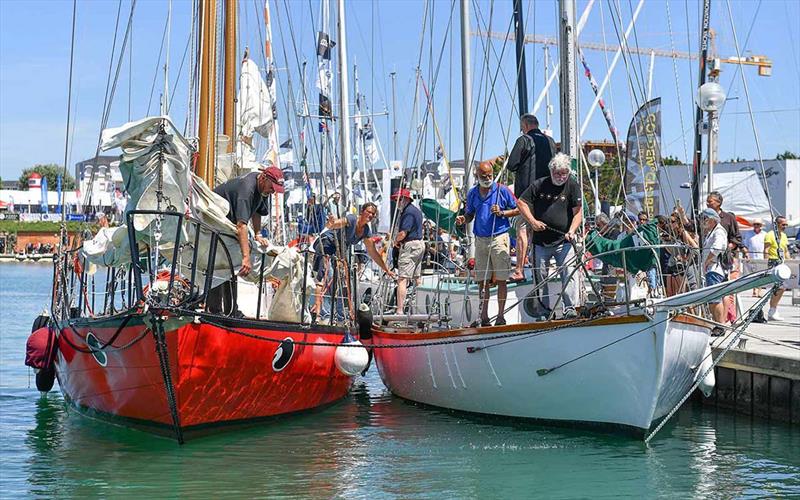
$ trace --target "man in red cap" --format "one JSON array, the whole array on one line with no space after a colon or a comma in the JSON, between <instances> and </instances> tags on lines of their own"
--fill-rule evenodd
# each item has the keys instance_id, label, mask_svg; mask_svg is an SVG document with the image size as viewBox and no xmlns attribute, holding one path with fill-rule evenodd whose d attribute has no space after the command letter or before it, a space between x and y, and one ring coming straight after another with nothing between
<instances>
[{"instance_id":1,"label":"man in red cap","mask_svg":"<svg viewBox=\"0 0 800 500\"><path fill-rule=\"evenodd\" d=\"M409 280L420 278L425 245L422 239L423 217L420 209L413 205L410 191L406 189L399 189L391 198L397 201L399 214L398 232L393 245L399 249L399 256L396 264L398 281L397 286L397 312L402 314L404 307L408 284Z\"/></svg>"},{"instance_id":2,"label":"man in red cap","mask_svg":"<svg viewBox=\"0 0 800 500\"><path fill-rule=\"evenodd\" d=\"M252 172L230 180L216 187L213 191L227 200L229 205L228 219L237 226L237 237L242 253L242 263L238 275L247 276L252 269L248 231L248 223L252 222L256 242L264 245L268 244L267 240L260 235L261 227L261 217L269 214L267 200L271 194L284 192L283 182L283 175L280 169L274 166L270 166L257 172ZM228 282L228 288L233 287L230 292L223 290L218 291L224 297L229 297L235 294L235 279L232 283ZM223 312L230 313L231 307L223 305L222 310L213 312ZM209 296L209 307L215 301Z\"/></svg>"}]
</instances>

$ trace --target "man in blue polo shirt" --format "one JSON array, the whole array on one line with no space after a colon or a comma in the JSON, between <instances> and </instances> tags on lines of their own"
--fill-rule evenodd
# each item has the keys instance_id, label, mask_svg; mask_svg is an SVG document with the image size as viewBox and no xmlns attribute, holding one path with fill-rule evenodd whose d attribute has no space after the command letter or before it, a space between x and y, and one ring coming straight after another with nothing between
<instances>
[{"instance_id":1,"label":"man in blue polo shirt","mask_svg":"<svg viewBox=\"0 0 800 500\"><path fill-rule=\"evenodd\" d=\"M397 233L394 242L394 246L399 249L399 256L396 264L397 270L397 311L400 315L404 312L408 286L411 280L416 280L421 276L422 262L426 245L422 240L423 214L412 202L411 192L407 189L400 189L390 197L397 202L400 213Z\"/></svg>"},{"instance_id":2,"label":"man in blue polo shirt","mask_svg":"<svg viewBox=\"0 0 800 500\"><path fill-rule=\"evenodd\" d=\"M456 224L461 225L475 220L473 231L475 238L475 271L482 290L481 311L481 326L490 326L488 311L489 289L493 280L498 286L498 314L494 325L505 325L504 311L507 295L507 282L511 267L509 230L511 226L509 218L518 214L516 199L511 191L505 186L493 182L493 169L491 164L487 162L481 164L478 169L478 185L471 188L467 195L465 215L457 217Z\"/></svg>"}]
</instances>

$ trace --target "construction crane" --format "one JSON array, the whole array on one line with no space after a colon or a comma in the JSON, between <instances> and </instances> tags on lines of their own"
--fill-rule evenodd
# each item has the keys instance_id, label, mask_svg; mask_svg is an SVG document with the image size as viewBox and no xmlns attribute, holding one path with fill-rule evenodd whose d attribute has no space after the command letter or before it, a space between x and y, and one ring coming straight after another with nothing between
<instances>
[{"instance_id":1,"label":"construction crane","mask_svg":"<svg viewBox=\"0 0 800 500\"><path fill-rule=\"evenodd\" d=\"M719 70L721 63L739 64L758 67L758 76L771 76L773 63L768 57L761 55L753 55L746 57L738 57L718 58L713 55L709 57L710 68ZM668 57L680 59L697 60L700 54L659 49L633 47L626 44L626 52L634 54L640 54L649 56ZM613 52L617 51L620 46L593 42L579 42L578 46L582 49L589 50ZM525 35L524 43L558 46L558 38L539 35ZM487 38L514 41L514 33L508 34L490 31L489 32L477 31L474 35ZM712 29L712 48L714 41L714 35ZM712 54L717 53L713 49Z\"/></svg>"}]
</instances>

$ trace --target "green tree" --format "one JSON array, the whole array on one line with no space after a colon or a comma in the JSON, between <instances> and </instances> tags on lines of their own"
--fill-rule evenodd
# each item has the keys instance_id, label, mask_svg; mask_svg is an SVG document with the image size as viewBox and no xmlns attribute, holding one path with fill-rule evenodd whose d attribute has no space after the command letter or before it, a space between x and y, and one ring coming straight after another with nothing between
<instances>
[{"instance_id":1,"label":"green tree","mask_svg":"<svg viewBox=\"0 0 800 500\"><path fill-rule=\"evenodd\" d=\"M73 176L67 171L65 172L62 167L56 164L37 164L32 167L25 169L20 176L19 181L21 189L28 190L28 181L31 174L35 172L47 179L49 189L56 189L58 176L64 174L62 180L62 190L70 190L74 189L76 184Z\"/></svg>"},{"instance_id":2,"label":"green tree","mask_svg":"<svg viewBox=\"0 0 800 500\"><path fill-rule=\"evenodd\" d=\"M665 165L681 165L685 162L683 162L677 158L672 156L667 156L662 159L662 164Z\"/></svg>"},{"instance_id":3,"label":"green tree","mask_svg":"<svg viewBox=\"0 0 800 500\"><path fill-rule=\"evenodd\" d=\"M777 155L776 158L778 160L799 159L800 159L800 156L797 154L787 150L786 151L782 153Z\"/></svg>"}]
</instances>

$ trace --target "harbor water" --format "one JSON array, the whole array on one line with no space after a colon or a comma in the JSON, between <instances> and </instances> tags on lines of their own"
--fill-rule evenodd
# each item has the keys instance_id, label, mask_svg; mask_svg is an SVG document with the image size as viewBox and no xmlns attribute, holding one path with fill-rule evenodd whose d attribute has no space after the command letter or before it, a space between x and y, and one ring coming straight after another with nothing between
<instances>
[{"instance_id":1,"label":"harbor water","mask_svg":"<svg viewBox=\"0 0 800 500\"><path fill-rule=\"evenodd\" d=\"M43 397L36 391L32 372L23 365L25 342L34 318L48 303L53 271L49 264L0 263L0 498L130 496L132 497L415 498L800 498L800 428L695 405L686 405L648 446L630 438L452 413L412 404L392 396L383 386L375 368L357 380L349 397L326 409L277 421L260 427L201 438L180 446L171 440L89 419L67 408L57 389Z\"/></svg>"}]
</instances>

